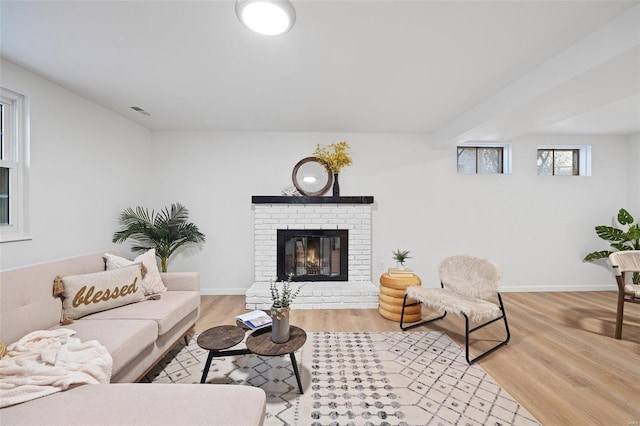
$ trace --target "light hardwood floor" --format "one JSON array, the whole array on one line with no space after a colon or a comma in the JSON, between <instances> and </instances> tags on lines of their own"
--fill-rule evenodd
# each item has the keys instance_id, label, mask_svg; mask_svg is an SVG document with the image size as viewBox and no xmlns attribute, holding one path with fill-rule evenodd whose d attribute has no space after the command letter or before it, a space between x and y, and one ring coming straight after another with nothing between
<instances>
[{"instance_id":1,"label":"light hardwood floor","mask_svg":"<svg viewBox=\"0 0 640 426\"><path fill-rule=\"evenodd\" d=\"M544 425L601 425L640 426L640 305L627 304L622 341L612 338L614 331L616 292L582 292L570 293L558 292L554 293L504 293L503 297L511 331L511 343L478 362L485 370ZM400 331L397 323L385 319L375 310L295 310L294 303L291 322L309 332L328 331ZM196 333L216 325L235 323L234 316L245 311L244 296L202 296L201 316L196 325ZM442 330L464 348L464 323L461 318L451 315L440 321L413 330ZM499 325L494 324L486 334L477 336L489 339L500 337Z\"/></svg>"}]
</instances>

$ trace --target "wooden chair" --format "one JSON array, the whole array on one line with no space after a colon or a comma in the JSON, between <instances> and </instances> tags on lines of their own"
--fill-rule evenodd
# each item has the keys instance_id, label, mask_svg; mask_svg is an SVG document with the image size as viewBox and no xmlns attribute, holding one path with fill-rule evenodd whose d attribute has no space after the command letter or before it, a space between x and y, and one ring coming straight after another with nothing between
<instances>
[{"instance_id":1,"label":"wooden chair","mask_svg":"<svg viewBox=\"0 0 640 426\"><path fill-rule=\"evenodd\" d=\"M467 362L471 364L507 344L510 339L510 334L503 303L500 295L497 291L501 278L501 272L495 264L487 260L469 256L458 255L446 258L440 265L439 269L441 288L425 288L421 286L412 286L407 288L400 319L400 329L406 330L444 318L449 312L465 317L465 353ZM469 343L469 337L471 333L502 319L503 320L507 338L474 358L470 358ZM405 307L414 306L420 303L444 313L440 316L404 327L403 323ZM470 322L482 323L472 328ZM499 304L490 301L496 297Z\"/></svg>"},{"instance_id":2,"label":"wooden chair","mask_svg":"<svg viewBox=\"0 0 640 426\"><path fill-rule=\"evenodd\" d=\"M621 340L624 306L625 302L640 304L640 284L628 283L626 279L627 272L634 274L640 274L640 250L630 250L626 251L621 251L612 253L609 258L612 265L618 287L618 293L615 338Z\"/></svg>"}]
</instances>

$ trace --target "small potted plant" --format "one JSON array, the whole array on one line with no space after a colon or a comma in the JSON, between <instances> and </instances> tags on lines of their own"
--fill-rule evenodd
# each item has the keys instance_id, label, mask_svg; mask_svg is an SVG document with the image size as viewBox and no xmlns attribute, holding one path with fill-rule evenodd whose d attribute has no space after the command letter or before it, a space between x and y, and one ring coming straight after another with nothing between
<instances>
[{"instance_id":1,"label":"small potted plant","mask_svg":"<svg viewBox=\"0 0 640 426\"><path fill-rule=\"evenodd\" d=\"M404 269L406 260L410 258L411 257L407 255L411 252L407 250L403 251L399 249L397 249L393 254L393 259L396 260L398 269Z\"/></svg>"},{"instance_id":2,"label":"small potted plant","mask_svg":"<svg viewBox=\"0 0 640 426\"><path fill-rule=\"evenodd\" d=\"M279 290L276 282L271 281L270 286L270 290L273 304L271 308L272 326L272 341L275 343L283 343L288 341L290 337L290 329L289 325L290 311L290 305L295 298L299 294L301 287L299 287L293 292L291 288L291 283L293 274L289 274L287 281L283 281L282 289Z\"/></svg>"}]
</instances>

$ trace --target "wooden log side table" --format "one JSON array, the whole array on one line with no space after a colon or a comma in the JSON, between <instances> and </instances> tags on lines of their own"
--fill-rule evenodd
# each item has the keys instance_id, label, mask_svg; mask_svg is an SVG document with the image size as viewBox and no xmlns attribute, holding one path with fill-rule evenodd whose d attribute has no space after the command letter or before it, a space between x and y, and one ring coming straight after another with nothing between
<instances>
[{"instance_id":1,"label":"wooden log side table","mask_svg":"<svg viewBox=\"0 0 640 426\"><path fill-rule=\"evenodd\" d=\"M248 350L255 354L265 356L277 356L289 354L299 389L301 395L303 393L303 389L297 364L294 352L303 346L306 341L306 332L301 328L291 325L290 328L290 338L287 342L281 343L274 343L271 339L271 327L254 331L251 335L247 337L246 344Z\"/></svg>"},{"instance_id":2,"label":"wooden log side table","mask_svg":"<svg viewBox=\"0 0 640 426\"><path fill-rule=\"evenodd\" d=\"M380 278L379 299L379 313L384 317L393 321L400 322L404 297L406 293L406 288L410 286L421 285L421 279L416 275L401 277L391 276L387 273L383 273ZM407 306L405 310L403 322L413 322L420 321L422 305L419 303L413 306ZM418 301L412 299L407 299L407 305Z\"/></svg>"}]
</instances>

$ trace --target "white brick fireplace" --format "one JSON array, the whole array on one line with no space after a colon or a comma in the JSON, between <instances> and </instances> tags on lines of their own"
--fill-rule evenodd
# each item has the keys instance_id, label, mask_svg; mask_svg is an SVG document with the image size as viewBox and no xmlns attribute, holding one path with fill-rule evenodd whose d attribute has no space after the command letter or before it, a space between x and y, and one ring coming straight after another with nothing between
<instances>
[{"instance_id":1,"label":"white brick fireplace","mask_svg":"<svg viewBox=\"0 0 640 426\"><path fill-rule=\"evenodd\" d=\"M268 309L272 305L269 289L270 281L277 279L277 230L290 229L335 229L348 230L348 281L317 281L292 283L294 287L303 286L293 305L296 309L362 309L378 307L378 286L373 284L371 277L372 269L372 213L373 197L341 197L336 199L329 197L265 197L253 196L255 214L254 219L255 245L254 259L255 267L255 282L246 293L246 309Z\"/></svg>"}]
</instances>

